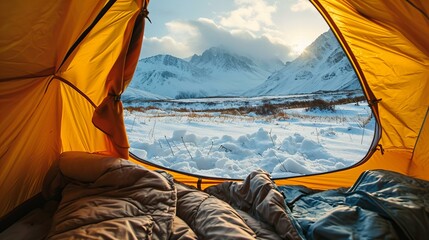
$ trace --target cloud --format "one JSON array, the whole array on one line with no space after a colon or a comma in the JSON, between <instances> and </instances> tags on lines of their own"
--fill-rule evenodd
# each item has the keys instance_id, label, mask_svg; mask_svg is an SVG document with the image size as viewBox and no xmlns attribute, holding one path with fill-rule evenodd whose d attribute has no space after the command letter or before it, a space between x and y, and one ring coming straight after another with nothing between
<instances>
[{"instance_id":1,"label":"cloud","mask_svg":"<svg viewBox=\"0 0 429 240\"><path fill-rule=\"evenodd\" d=\"M263 0L235 0L235 4L236 4L238 8L228 13L223 17L221 17L220 24L225 27L243 29L255 32L260 31L266 26L273 26L272 15L277 9L275 5L270 5Z\"/></svg>"},{"instance_id":2,"label":"cloud","mask_svg":"<svg viewBox=\"0 0 429 240\"><path fill-rule=\"evenodd\" d=\"M315 10L311 3L307 0L298 0L297 3L293 4L291 7L291 11L295 12L299 12L309 10Z\"/></svg>"},{"instance_id":3,"label":"cloud","mask_svg":"<svg viewBox=\"0 0 429 240\"><path fill-rule=\"evenodd\" d=\"M231 30L221 25L215 23L212 19L201 18L197 20L185 21L173 21L166 24L169 32L167 36L159 38L154 37L145 39L143 45L143 52L145 57L163 53L167 53L179 57L188 57L194 54L200 54L205 50L211 47L217 46L221 46L229 50L241 55L263 58L270 58L277 57L284 61L291 60L291 55L292 51L291 47L282 42L281 38L273 36L269 34L256 35L252 31L235 29Z\"/></svg>"},{"instance_id":4,"label":"cloud","mask_svg":"<svg viewBox=\"0 0 429 240\"><path fill-rule=\"evenodd\" d=\"M192 51L186 43L176 41L175 39L169 36L165 36L160 38L154 37L148 38L144 37L142 48L142 56L140 57L145 57L152 56L160 54L168 54L176 56L186 56Z\"/></svg>"}]
</instances>

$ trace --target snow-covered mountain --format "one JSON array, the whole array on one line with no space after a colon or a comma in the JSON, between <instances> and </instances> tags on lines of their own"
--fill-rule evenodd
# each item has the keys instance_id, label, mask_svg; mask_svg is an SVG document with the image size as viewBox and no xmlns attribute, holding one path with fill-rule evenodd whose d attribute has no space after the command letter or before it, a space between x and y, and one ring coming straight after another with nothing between
<instances>
[{"instance_id":1,"label":"snow-covered mountain","mask_svg":"<svg viewBox=\"0 0 429 240\"><path fill-rule=\"evenodd\" d=\"M172 98L205 97L210 96L225 96L240 95L243 91L254 87L265 81L268 76L272 73L272 69L280 69L284 65L279 61L255 61L250 58L238 55L221 48L214 47L205 51L200 55L195 55L188 61L169 55L158 55L140 60L130 87L144 90L148 92L167 97Z\"/></svg>"},{"instance_id":2,"label":"snow-covered mountain","mask_svg":"<svg viewBox=\"0 0 429 240\"><path fill-rule=\"evenodd\" d=\"M130 85L131 89L142 90L152 94L155 99L162 98L187 98L221 96L277 96L294 94L309 93L320 91L353 90L361 88L354 71L348 59L331 31L329 31L319 36L311 45L310 44L298 58L286 64L277 59L258 59L239 55L219 47L213 47L205 51L200 55L194 55L186 60L169 55L158 55L139 60L133 80Z\"/></svg>"},{"instance_id":3,"label":"snow-covered mountain","mask_svg":"<svg viewBox=\"0 0 429 240\"><path fill-rule=\"evenodd\" d=\"M173 98L182 91L197 90L201 90L204 88L197 89L191 87L194 85L198 85L205 79L210 77L206 70L197 67L182 59L169 55L158 55L139 60L136 71L130 85L131 88L143 90L151 93L169 98ZM201 92L202 97L207 94Z\"/></svg>"},{"instance_id":4,"label":"snow-covered mountain","mask_svg":"<svg viewBox=\"0 0 429 240\"><path fill-rule=\"evenodd\" d=\"M353 90L361 88L354 71L348 59L331 31L328 31L318 37L312 44L308 46L300 56L291 62L287 63L285 67L269 76L265 82L248 91L243 94L245 96L283 95L303 93L311 93L319 91Z\"/></svg>"},{"instance_id":5,"label":"snow-covered mountain","mask_svg":"<svg viewBox=\"0 0 429 240\"><path fill-rule=\"evenodd\" d=\"M203 68L209 69L213 71L221 70L231 72L253 72L257 71L257 67L255 63L250 59L246 57L237 55L226 50L218 47L213 47L203 52L201 55L193 55L190 61L190 63Z\"/></svg>"}]
</instances>

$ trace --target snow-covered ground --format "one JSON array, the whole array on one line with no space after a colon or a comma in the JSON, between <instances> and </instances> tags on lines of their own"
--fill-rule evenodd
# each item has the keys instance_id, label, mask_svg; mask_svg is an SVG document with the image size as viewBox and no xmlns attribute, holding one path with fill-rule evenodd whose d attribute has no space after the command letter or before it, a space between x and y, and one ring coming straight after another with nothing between
<instances>
[{"instance_id":1,"label":"snow-covered ground","mask_svg":"<svg viewBox=\"0 0 429 240\"><path fill-rule=\"evenodd\" d=\"M263 169L269 172L274 178L309 174L330 171L350 166L361 160L368 151L373 139L375 123L368 106L363 102L358 105L354 103L335 106L336 112L324 111L307 111L301 108L284 110L284 114L278 114L274 116L261 116L254 113L244 114L224 114L220 112L194 112L171 110L152 109L144 111L125 111L125 121L131 146L130 151L139 157L159 165L180 171L207 176L244 179L253 169Z\"/></svg>"}]
</instances>

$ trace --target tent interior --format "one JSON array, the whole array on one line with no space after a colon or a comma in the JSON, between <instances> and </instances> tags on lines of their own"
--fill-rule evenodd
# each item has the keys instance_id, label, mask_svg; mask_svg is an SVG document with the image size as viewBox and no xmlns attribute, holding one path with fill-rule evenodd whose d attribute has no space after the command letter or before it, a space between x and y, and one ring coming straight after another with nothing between
<instances>
[{"instance_id":1,"label":"tent interior","mask_svg":"<svg viewBox=\"0 0 429 240\"><path fill-rule=\"evenodd\" d=\"M131 81L140 55L145 25L148 16L149 0L104 0L82 1L17 0L0 2L0 113L1 142L0 151L0 213L2 230L38 206L45 204L42 192L48 173L65 152L82 152L127 159L131 163L153 170L164 169L178 182L204 190L225 183L224 179L196 176L162 168L143 162L128 153L129 145L124 122L121 95ZM429 180L429 43L429 2L422 0L396 0L392 1L348 0L335 1L310 0L330 26L353 66L378 124L376 139L364 159L350 168L321 174L280 179L274 181L277 186L296 185L319 190L324 190L351 187L366 170L387 170L424 182ZM97 168L97 164L89 158L88 162L76 160L72 173L83 171L88 168ZM424 226L415 231L422 234ZM429 215L426 204L426 221Z\"/></svg>"}]
</instances>

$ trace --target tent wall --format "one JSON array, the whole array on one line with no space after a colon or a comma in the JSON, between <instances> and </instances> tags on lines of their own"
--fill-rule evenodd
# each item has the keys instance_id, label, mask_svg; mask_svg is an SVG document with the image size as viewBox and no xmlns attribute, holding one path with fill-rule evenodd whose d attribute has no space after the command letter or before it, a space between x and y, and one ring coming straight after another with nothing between
<instances>
[{"instance_id":1,"label":"tent wall","mask_svg":"<svg viewBox=\"0 0 429 240\"><path fill-rule=\"evenodd\" d=\"M91 152L105 152L123 157L128 157L128 147L122 115L122 106L119 101L114 101L115 97L120 95L125 87L126 82L131 80L124 78L126 55L129 49L129 45L133 31L134 24L139 14L139 6L134 1L116 1L93 28L57 73L58 77L65 80L70 85L64 84L62 91L64 97L71 100L64 104L62 138L64 142L63 151L77 150ZM94 112L106 103L109 107L113 104L115 115L109 117L108 121L102 126L94 122ZM119 147L103 139L117 129L122 130L120 140ZM119 118L122 122L114 122L114 118ZM94 124L101 130L94 128ZM82 91L80 95L76 90Z\"/></svg>"},{"instance_id":2,"label":"tent wall","mask_svg":"<svg viewBox=\"0 0 429 240\"><path fill-rule=\"evenodd\" d=\"M128 146L122 114L122 106L118 98L129 82L137 62L141 44L144 22L144 8L149 0L90 0L86 1L16 0L18 1L0 1L0 133L0 192L2 196L0 200L0 218L41 191L42 182L52 162L56 160L61 152L70 150L94 152L103 152L118 156L128 157Z\"/></svg>"},{"instance_id":3,"label":"tent wall","mask_svg":"<svg viewBox=\"0 0 429 240\"><path fill-rule=\"evenodd\" d=\"M59 155L61 151L61 117L62 101L59 82L52 80L59 62L63 59L68 48L92 18L97 9L103 6L103 1L85 1L84 5L79 5L74 1L55 1L39 0L31 1L17 0L17 1L0 1L0 21L1 27L0 42L0 111L2 115L0 119L1 144L0 151L0 192L2 196L0 207L0 216L4 215L16 206L40 192L45 173L52 163ZM69 9L74 9L76 13L71 13Z\"/></svg>"},{"instance_id":4,"label":"tent wall","mask_svg":"<svg viewBox=\"0 0 429 240\"><path fill-rule=\"evenodd\" d=\"M60 131L61 123L59 114L61 111L61 100L59 92L59 83L52 83L45 94L49 78L44 77L39 78L25 79L13 82L0 82L0 111L2 115L0 123L1 128L0 167L0 191L1 195L0 212L0 217L21 203L40 192L44 176L47 170L60 153L61 148Z\"/></svg>"},{"instance_id":5,"label":"tent wall","mask_svg":"<svg viewBox=\"0 0 429 240\"><path fill-rule=\"evenodd\" d=\"M0 41L1 81L11 79L52 75L61 62L64 58L68 50L87 26L93 21L97 14L104 5L106 1L62 1L40 0L29 1L23 0L18 0L14 1L0 1L0 30L1 28Z\"/></svg>"},{"instance_id":6,"label":"tent wall","mask_svg":"<svg viewBox=\"0 0 429 240\"><path fill-rule=\"evenodd\" d=\"M61 121L62 123L61 133L62 145L62 151L70 151L74 149L81 149L88 152L99 152L106 151L106 141L100 141L100 139L106 138L103 132L94 127L92 123L92 115L95 109L95 107L91 104L75 90L67 84L61 83L61 94L64 99Z\"/></svg>"}]
</instances>

